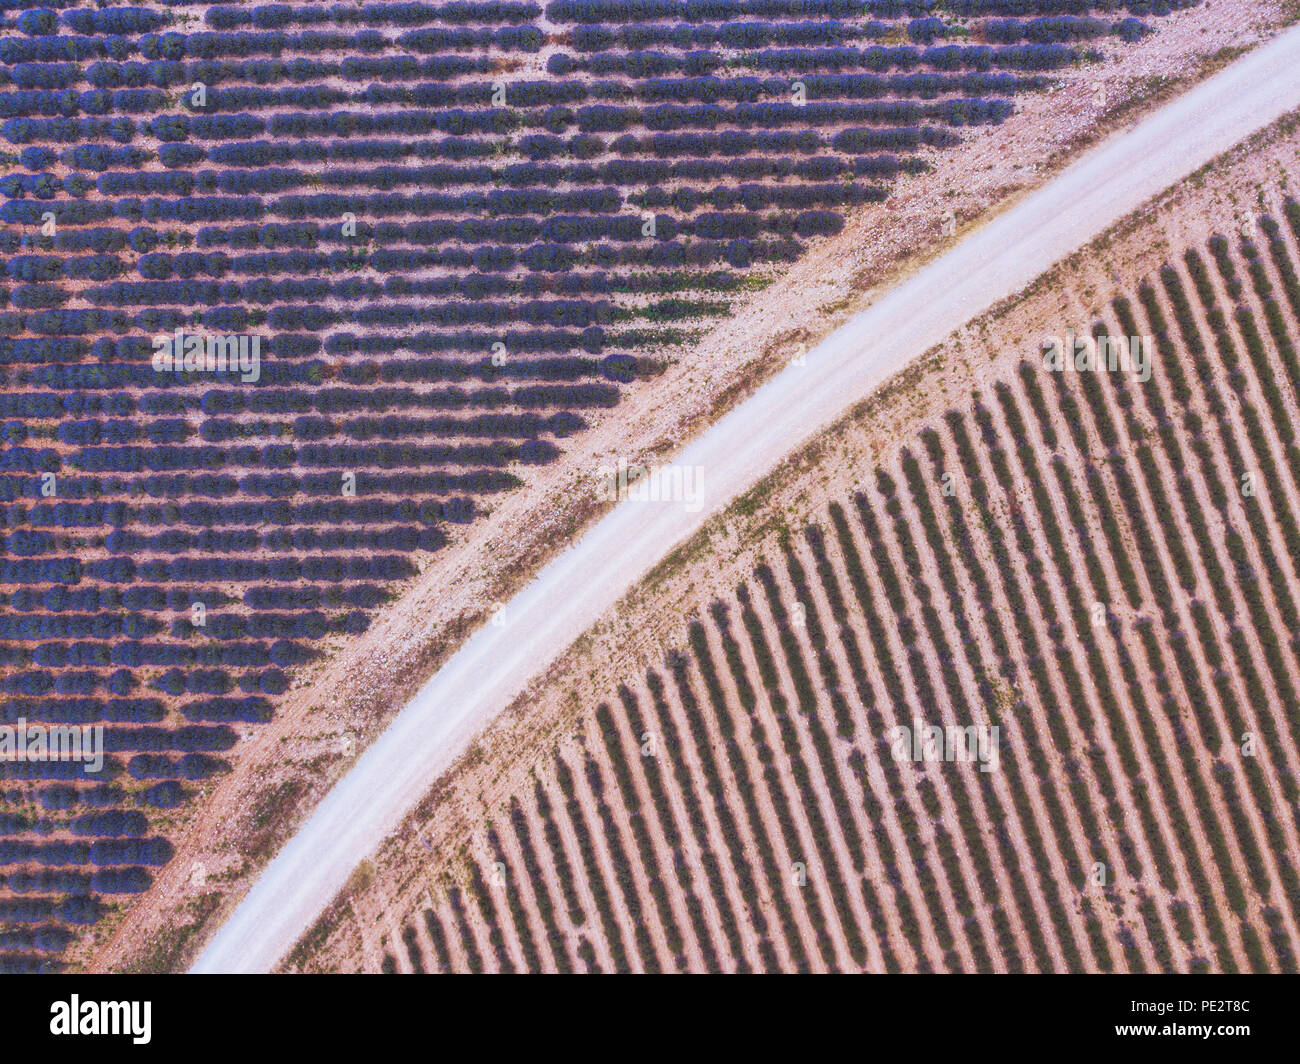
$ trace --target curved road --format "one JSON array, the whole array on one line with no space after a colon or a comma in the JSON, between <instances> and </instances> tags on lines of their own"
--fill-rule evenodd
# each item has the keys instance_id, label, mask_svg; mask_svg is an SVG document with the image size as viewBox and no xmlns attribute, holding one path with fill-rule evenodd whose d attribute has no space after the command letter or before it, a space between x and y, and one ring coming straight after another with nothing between
<instances>
[{"instance_id":1,"label":"curved road","mask_svg":"<svg viewBox=\"0 0 1300 1064\"><path fill-rule=\"evenodd\" d=\"M345 884L358 863L371 854L484 726L671 549L808 439L952 331L1025 285L1126 214L1286 112L1300 107L1300 27L1253 50L1213 77L1161 108L1125 134L1113 137L889 292L807 354L805 366L786 369L676 455L674 465L704 469L705 505L692 514L681 504L620 504L552 561L504 609L504 625L486 625L465 642L328 793L305 824L274 858L191 968L192 972L267 972L284 956Z\"/></svg>"}]
</instances>

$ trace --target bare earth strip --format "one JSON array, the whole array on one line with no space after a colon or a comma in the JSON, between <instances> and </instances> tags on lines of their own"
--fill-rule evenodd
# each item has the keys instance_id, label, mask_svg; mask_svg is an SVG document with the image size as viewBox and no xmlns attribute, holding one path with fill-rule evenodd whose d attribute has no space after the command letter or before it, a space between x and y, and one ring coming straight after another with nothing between
<instances>
[{"instance_id":1,"label":"bare earth strip","mask_svg":"<svg viewBox=\"0 0 1300 1064\"><path fill-rule=\"evenodd\" d=\"M504 624L481 628L438 672L331 791L295 837L282 849L196 962L194 971L263 971L274 965L346 883L356 865L374 850L423 794L429 781L452 764L480 729L663 556L791 451L962 324L1016 291L1145 201L1300 104L1300 31L1291 30L1248 55L1087 156L894 289L737 408L678 454L676 464L706 470L708 503L701 509L620 505L571 548L555 558L505 609Z\"/></svg>"}]
</instances>

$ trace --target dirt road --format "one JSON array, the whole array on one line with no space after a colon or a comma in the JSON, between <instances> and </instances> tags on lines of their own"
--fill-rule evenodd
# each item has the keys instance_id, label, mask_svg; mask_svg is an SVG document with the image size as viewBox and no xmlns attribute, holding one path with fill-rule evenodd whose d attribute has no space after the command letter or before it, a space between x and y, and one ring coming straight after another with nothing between
<instances>
[{"instance_id":1,"label":"dirt road","mask_svg":"<svg viewBox=\"0 0 1300 1064\"><path fill-rule=\"evenodd\" d=\"M1125 215L1247 136L1300 106L1300 29L1293 29L1255 50L1122 134L1106 141L1038 190L973 233L879 300L680 451L673 462L689 488L703 487L703 503L625 501L537 574L537 578L446 662L323 800L307 822L272 861L195 963L193 972L259 972L272 968L345 884L357 864L371 854L484 726L669 551L797 447L958 327L1016 291Z\"/></svg>"}]
</instances>

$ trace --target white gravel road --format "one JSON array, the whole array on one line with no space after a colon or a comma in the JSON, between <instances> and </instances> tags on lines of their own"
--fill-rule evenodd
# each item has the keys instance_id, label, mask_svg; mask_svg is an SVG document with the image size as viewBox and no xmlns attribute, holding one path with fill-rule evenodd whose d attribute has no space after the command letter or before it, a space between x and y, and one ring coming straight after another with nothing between
<instances>
[{"instance_id":1,"label":"white gravel road","mask_svg":"<svg viewBox=\"0 0 1300 1064\"><path fill-rule=\"evenodd\" d=\"M788 368L681 451L673 464L702 469L706 504L695 512L680 504L624 502L553 560L505 607L502 624L486 624L445 663L322 801L308 821L275 857L190 969L198 973L268 971L284 956L345 884L357 864L373 852L480 730L669 551L810 437L959 326L1012 294L1126 214L1249 135L1300 105L1300 27L1261 46L1125 132L1094 148L1054 179L973 233L854 318L806 356L805 365Z\"/></svg>"}]
</instances>

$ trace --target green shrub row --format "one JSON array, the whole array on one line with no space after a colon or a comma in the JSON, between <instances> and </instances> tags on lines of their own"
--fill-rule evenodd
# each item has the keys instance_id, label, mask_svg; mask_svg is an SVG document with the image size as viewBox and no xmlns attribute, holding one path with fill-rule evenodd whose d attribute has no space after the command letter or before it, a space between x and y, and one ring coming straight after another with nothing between
<instances>
[{"instance_id":1,"label":"green shrub row","mask_svg":"<svg viewBox=\"0 0 1300 1064\"><path fill-rule=\"evenodd\" d=\"M444 973L451 973L453 969L453 962L445 931L441 920L433 908L425 910L423 914L427 932L433 947L435 957L439 970Z\"/></svg>"},{"instance_id":2,"label":"green shrub row","mask_svg":"<svg viewBox=\"0 0 1300 1064\"><path fill-rule=\"evenodd\" d=\"M576 927L580 927L586 923L586 914L584 910L571 863L566 852L558 825L554 818L554 809L542 784L538 780L534 788L534 804L543 826L543 835L562 891L570 922Z\"/></svg>"},{"instance_id":3,"label":"green shrub row","mask_svg":"<svg viewBox=\"0 0 1300 1064\"><path fill-rule=\"evenodd\" d=\"M669 948L679 957L678 964L684 970L683 939L668 899L659 862L626 752L609 706L603 703L597 708L596 717L606 751L610 760L642 863L652 884L658 882L659 888L651 887ZM721 969L703 914L703 908L694 891L689 864L679 859L676 863L677 879L707 970L718 973ZM657 778L657 766L649 765L656 770L655 785L647 780L660 829L671 852L681 855L681 842L671 808L662 792L662 781ZM620 687L620 698L633 698L629 689ZM640 758L639 761L654 762L655 758ZM669 822L662 822L665 811Z\"/></svg>"},{"instance_id":4,"label":"green shrub row","mask_svg":"<svg viewBox=\"0 0 1300 1064\"><path fill-rule=\"evenodd\" d=\"M908 681L917 705L937 710L940 702L930 679L931 670L922 653L921 637L912 620L901 580L887 549L883 531L866 492L857 492L854 497L855 507L871 553L873 563L894 613L892 619L902 636L907 659ZM963 833L969 837L969 852L981 893L991 909L1001 904L1001 892L986 847L974 819L976 806L967 780L955 772L953 782L945 775L945 787L951 791L953 805L963 822ZM973 915L975 906L954 849L936 834L937 848L954 901L960 911ZM966 938L978 971L991 971L994 967L982 925L969 918L966 922ZM877 480L885 500L884 509L897 521L901 514L901 505L890 478L878 469ZM940 671L951 676L951 655L941 643L939 649L947 659ZM929 589L922 582L920 593L924 613L929 610ZM1018 951L1013 948L1007 954L1009 965L1017 964ZM915 548L909 535L905 541L914 557ZM936 821L934 827L937 834L942 826Z\"/></svg>"},{"instance_id":5,"label":"green shrub row","mask_svg":"<svg viewBox=\"0 0 1300 1064\"><path fill-rule=\"evenodd\" d=\"M472 974L480 974L485 970L483 958L476 939L467 917L462 894L459 888L454 886L449 889L448 898L452 912L465 953L469 969Z\"/></svg>"},{"instance_id":6,"label":"green shrub row","mask_svg":"<svg viewBox=\"0 0 1300 1064\"><path fill-rule=\"evenodd\" d=\"M1043 970L1050 970L1051 963L1032 902L1024 886L1019 855L1005 829L1007 817L988 772L955 770L941 773L953 797L963 840L976 871L982 895L996 913L1002 906L1002 894L993 859L977 814L981 804L998 840L1001 859L1010 883L1018 887L1015 897L1022 921ZM941 665L938 671L953 718L958 725L981 723L974 712L957 677L955 655L950 650L940 617L932 602L933 595L920 564L920 555L893 479L882 472L877 477L879 488L893 519L894 538L910 574L919 601L925 634ZM1024 966L1019 947L1007 921L994 922L1001 932L999 947L1010 971L1022 971ZM909 460L915 467L915 458L906 449L902 456L905 468ZM978 782L983 802L977 802L972 780ZM928 531L938 537L937 526ZM939 701L926 702L937 709ZM969 656L971 637L965 645ZM948 584L948 595L953 593L953 585ZM948 578L956 576L949 567Z\"/></svg>"},{"instance_id":7,"label":"green shrub row","mask_svg":"<svg viewBox=\"0 0 1300 1064\"><path fill-rule=\"evenodd\" d=\"M584 761L584 773L594 800L615 881L624 900L624 908L633 926L633 934L639 958L648 974L659 974L663 969L649 929L648 913L644 909L618 820L605 797L604 781L597 763L588 755ZM669 903L666 889L656 865L644 868L652 896L655 900L669 946L679 970L685 970L684 945ZM645 826L638 817L637 822L643 831Z\"/></svg>"},{"instance_id":8,"label":"green shrub row","mask_svg":"<svg viewBox=\"0 0 1300 1064\"><path fill-rule=\"evenodd\" d=\"M471 860L469 865L472 885L480 914L488 931L488 939L496 958L499 972L505 974L514 974L515 965L510 953L501 927L496 905L477 862Z\"/></svg>"},{"instance_id":9,"label":"green shrub row","mask_svg":"<svg viewBox=\"0 0 1300 1064\"><path fill-rule=\"evenodd\" d=\"M525 963L525 971L539 973L544 970L544 963L536 942L528 916L523 904L521 891L515 880L514 871L495 828L490 828L487 835L494 862L506 869L506 898L515 936ZM539 885L544 889L544 884Z\"/></svg>"},{"instance_id":10,"label":"green shrub row","mask_svg":"<svg viewBox=\"0 0 1300 1064\"><path fill-rule=\"evenodd\" d=\"M1189 867L1201 858L1189 818L1179 802L1170 767L1166 767L1163 743L1146 709L1137 669L1123 640L1117 642L1117 651L1138 724L1143 730L1148 759L1156 768L1164 803L1182 853ZM1121 455L1114 458L1116 485L1135 539L1139 544L1139 559L1172 639L1182 628L1151 529L1147 524L1133 480ZM1186 730L1181 708L1183 701L1176 698L1151 621L1144 618L1133 627L1140 633L1147 660L1146 674L1154 678L1161 705L1176 735ZM1188 741L1176 743L1183 776L1192 794L1194 814L1208 837L1224 844L1222 830ZM1101 382L1093 378L1083 386L1091 393L1086 404L1090 412L1106 411ZM1203 911L1217 907L1200 868L1196 872ZM1200 690L1194 671L1184 672L1183 679L1195 692ZM1221 960L1230 960L1224 937L1217 937ZM1193 704L1205 705L1204 700L1187 693ZM1149 828L1146 833L1153 842L1161 836ZM1084 433L1086 421L1081 420L1077 429ZM1185 669L1190 663L1185 659L1181 663Z\"/></svg>"},{"instance_id":11,"label":"green shrub row","mask_svg":"<svg viewBox=\"0 0 1300 1064\"><path fill-rule=\"evenodd\" d=\"M711 847L703 805L699 797L700 789L683 754L670 759L679 792L686 807L694 840L700 848L710 892L718 906L729 949L742 971L748 968L738 923L725 888L721 865ZM663 682L656 672L649 671L646 678L665 748L674 751L685 751L666 699ZM743 895L754 910L758 910L757 891L747 873L748 865L742 849L734 849L727 843ZM717 812L725 840L736 837L735 827L727 830L724 822L729 822L730 811L723 805ZM775 963L775 954L768 943L766 952L762 950L766 963ZM757 916L750 912L750 920L760 927L765 924L760 909ZM710 789L716 803L721 800L721 792ZM760 943L766 940L766 936L760 932ZM706 764L706 784L710 774ZM632 723L640 719L639 712ZM735 864L738 853L740 864Z\"/></svg>"},{"instance_id":12,"label":"green shrub row","mask_svg":"<svg viewBox=\"0 0 1300 1064\"><path fill-rule=\"evenodd\" d=\"M1054 929L1068 967L1075 972L1083 969L1065 909L1055 871L1051 867L1045 842L1020 770L1019 757L1013 755L999 760L1018 814L1018 830L1029 849ZM977 616L961 594L957 567L940 530L940 520L934 509L919 461L906 448L901 455L902 470L940 575L939 585L945 590L951 615L962 618L964 631L970 633L971 619ZM991 662L985 661L973 633L962 639L967 664L978 679L981 700L991 721L1001 726L1002 718L997 705L997 693L988 680ZM1025 922L1040 972L1054 969L1043 934L1036 920L1026 915ZM1012 874L1012 882L1022 913L1033 914L1025 877ZM1000 845L1007 847L1008 820L999 814L997 828ZM986 626L993 620L990 600L982 613ZM1035 726L1032 719L1018 723L1018 729L1033 730ZM937 436L931 429L924 441L928 449ZM1008 871L1018 870L1018 859L1009 858ZM958 529L949 523L954 542L959 542ZM1063 819L1053 826L1068 832L1068 825ZM987 789L992 787L985 773L980 785ZM970 535L962 520L960 532ZM933 468L936 476L943 470L937 465ZM956 504L956 496L947 496Z\"/></svg>"},{"instance_id":13,"label":"green shrub row","mask_svg":"<svg viewBox=\"0 0 1300 1064\"><path fill-rule=\"evenodd\" d=\"M577 796L576 785L571 768L558 751L554 759L555 776L565 803L565 811L577 841L579 854L589 889L596 907L598 918L617 973L623 974L633 971L621 928L615 914L616 904L600 866L590 826ZM642 962L647 965L657 963L652 950L649 957L642 957Z\"/></svg>"},{"instance_id":14,"label":"green shrub row","mask_svg":"<svg viewBox=\"0 0 1300 1064\"><path fill-rule=\"evenodd\" d=\"M804 849L789 799L776 767L776 760L755 711L751 711L752 738L757 756L764 765L765 776L786 850L792 862L804 864L809 874L807 882L799 893L813 929L824 964L833 971L838 969L837 956L815 884L815 864ZM759 670L759 676L778 724L784 748L792 758L792 768L807 812L817 816L818 812L815 796L809 801L810 792L802 789L806 782L806 769L797 755L798 741L790 720L789 708L780 689L776 666L747 586L743 583L737 587L736 596L741 608L741 619ZM831 890L839 881L835 864L822 852L822 870ZM855 934L864 958L865 948L854 920L851 930L845 925L846 938L852 943ZM825 841L825 835L814 830L814 845L820 847ZM840 897L833 894L833 900L838 904Z\"/></svg>"},{"instance_id":15,"label":"green shrub row","mask_svg":"<svg viewBox=\"0 0 1300 1064\"><path fill-rule=\"evenodd\" d=\"M546 879L535 850L527 817L517 799L511 798L510 815L512 831L524 864L524 870L533 889L538 914L544 930L556 970L562 974L569 974L574 970L566 939L557 922L555 908Z\"/></svg>"},{"instance_id":16,"label":"green shrub row","mask_svg":"<svg viewBox=\"0 0 1300 1064\"><path fill-rule=\"evenodd\" d=\"M425 974L422 952L415 929L409 925L404 927L401 934L413 972L417 974Z\"/></svg>"},{"instance_id":17,"label":"green shrub row","mask_svg":"<svg viewBox=\"0 0 1300 1064\"><path fill-rule=\"evenodd\" d=\"M804 529L819 578L838 628L838 636L848 664L853 685L868 722L869 733L881 738L887 731L867 670L856 632L849 623L849 609L830 560L823 531L813 524ZM898 856L891 837L881 817L868 815L868 822L891 891L902 932L912 948L918 966L927 966L919 922L897 866ZM871 912L873 921L880 925L884 923L883 907L873 879L869 873L862 878L863 895ZM901 965L888 941L882 941L887 971L901 970ZM852 759L862 759L860 748L850 752L850 767L856 777L858 771ZM864 791L868 805L875 801L869 789Z\"/></svg>"}]
</instances>

